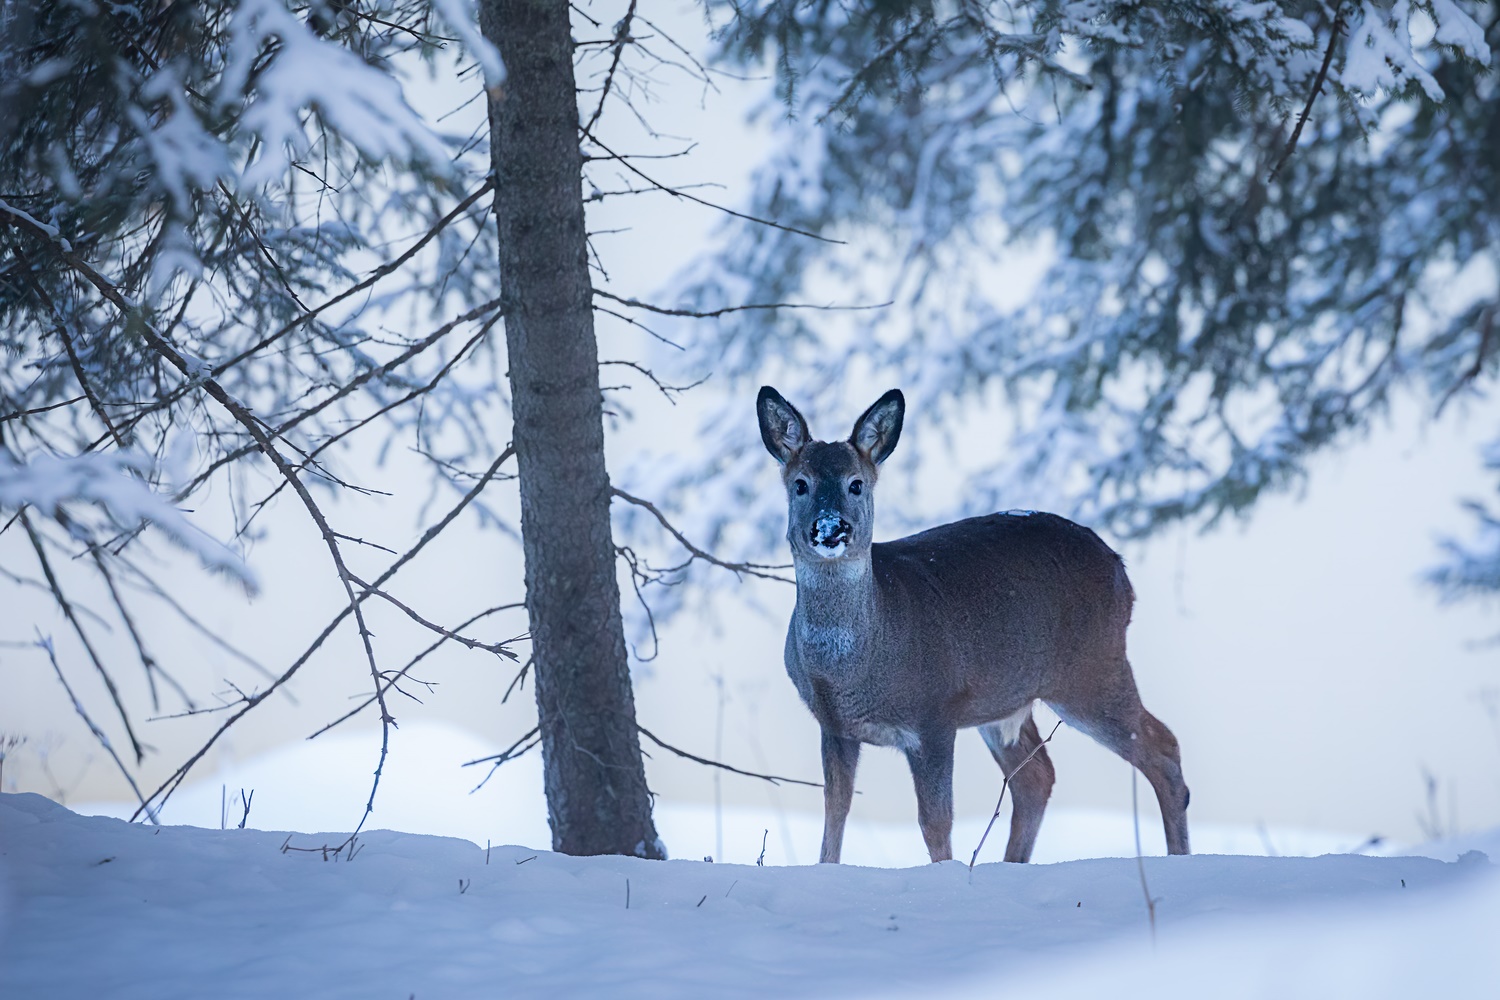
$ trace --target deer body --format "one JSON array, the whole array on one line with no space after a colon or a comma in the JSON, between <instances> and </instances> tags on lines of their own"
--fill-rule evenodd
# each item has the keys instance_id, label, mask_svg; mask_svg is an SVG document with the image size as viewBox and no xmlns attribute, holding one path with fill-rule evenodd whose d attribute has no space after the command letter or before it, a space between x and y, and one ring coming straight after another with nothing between
<instances>
[{"instance_id":1,"label":"deer body","mask_svg":"<svg viewBox=\"0 0 1500 1000\"><path fill-rule=\"evenodd\" d=\"M1006 861L1028 861L1055 777L1030 711L1037 699L1140 769L1158 794L1171 853L1187 853L1186 799L1176 739L1140 702L1126 654L1125 636L1134 597L1121 560L1093 531L1053 514L1013 511L967 519L887 543L871 543L876 470L898 439L905 408L899 392L889 393L862 416L848 442L813 442L799 413L768 387L758 403L766 447L782 462L789 502L788 536L797 577L797 604L788 631L785 652L787 672L821 727L825 783L825 825L821 861L838 861L860 748L863 743L895 747L907 755L917 792L919 821L933 861L951 858L953 746L957 730L977 727L1010 782L1014 805Z\"/></svg>"}]
</instances>

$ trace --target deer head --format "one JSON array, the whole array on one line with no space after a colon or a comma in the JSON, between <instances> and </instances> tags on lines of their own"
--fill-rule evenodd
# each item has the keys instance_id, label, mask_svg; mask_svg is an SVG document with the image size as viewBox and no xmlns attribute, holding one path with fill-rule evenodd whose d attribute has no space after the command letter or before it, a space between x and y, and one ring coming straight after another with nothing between
<instances>
[{"instance_id":1,"label":"deer head","mask_svg":"<svg viewBox=\"0 0 1500 1000\"><path fill-rule=\"evenodd\" d=\"M899 390L889 390L857 420L848 441L828 442L813 440L803 416L772 387L761 388L757 402L760 431L768 451L780 462L788 501L788 539L795 560L867 559L873 532L873 491L879 467L894 449L902 429L905 399Z\"/></svg>"}]
</instances>

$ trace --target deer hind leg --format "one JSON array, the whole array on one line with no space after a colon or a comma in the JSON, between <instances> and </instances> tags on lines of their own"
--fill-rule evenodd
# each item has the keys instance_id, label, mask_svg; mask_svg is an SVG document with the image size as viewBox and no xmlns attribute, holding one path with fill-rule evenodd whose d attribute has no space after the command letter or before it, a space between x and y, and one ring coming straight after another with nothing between
<instances>
[{"instance_id":1,"label":"deer hind leg","mask_svg":"<svg viewBox=\"0 0 1500 1000\"><path fill-rule=\"evenodd\" d=\"M1144 745L1148 748L1154 762L1152 771L1141 767L1156 792L1161 809L1169 854L1190 854L1188 829L1186 815L1190 794L1182 775L1180 751L1178 741L1168 727L1142 707L1140 731Z\"/></svg>"},{"instance_id":2,"label":"deer hind leg","mask_svg":"<svg viewBox=\"0 0 1500 1000\"><path fill-rule=\"evenodd\" d=\"M1179 744L1170 729L1141 705L1128 664L1124 664L1123 674L1113 692L1096 690L1090 700L1050 703L1066 722L1084 732L1137 768L1153 787L1161 810L1168 854L1190 854L1186 811L1189 800L1189 790L1183 778Z\"/></svg>"},{"instance_id":3,"label":"deer hind leg","mask_svg":"<svg viewBox=\"0 0 1500 1000\"><path fill-rule=\"evenodd\" d=\"M979 732L1007 779L1006 787L1012 799L1011 830L1004 858L1006 862L1027 863L1030 859L1055 779L1055 771L1029 707L1023 711L1024 721L1016 728L1012 723L1013 718L978 726Z\"/></svg>"}]
</instances>

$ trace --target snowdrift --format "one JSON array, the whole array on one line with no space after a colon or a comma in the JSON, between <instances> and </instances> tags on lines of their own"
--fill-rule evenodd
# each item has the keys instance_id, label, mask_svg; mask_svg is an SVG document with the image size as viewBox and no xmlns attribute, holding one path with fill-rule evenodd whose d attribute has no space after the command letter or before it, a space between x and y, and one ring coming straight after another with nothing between
<instances>
[{"instance_id":1,"label":"snowdrift","mask_svg":"<svg viewBox=\"0 0 1500 1000\"><path fill-rule=\"evenodd\" d=\"M899 870L838 866L780 867L564 856L522 847L480 848L465 840L375 831L361 835L352 858L291 849L340 843L342 836L132 825L113 818L80 816L38 795L0 795L0 997L270 997L335 998L835 996L905 995L1095 997L1500 996L1500 879L1478 851L1452 863L1424 857L1149 857L1142 862L1157 912L1154 946L1135 858L1025 865L946 863Z\"/></svg>"}]
</instances>

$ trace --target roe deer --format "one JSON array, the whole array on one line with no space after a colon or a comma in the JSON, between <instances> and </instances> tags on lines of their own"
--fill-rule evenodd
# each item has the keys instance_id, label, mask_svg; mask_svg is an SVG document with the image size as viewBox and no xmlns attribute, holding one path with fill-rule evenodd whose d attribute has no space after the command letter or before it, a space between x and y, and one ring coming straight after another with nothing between
<instances>
[{"instance_id":1,"label":"roe deer","mask_svg":"<svg viewBox=\"0 0 1500 1000\"><path fill-rule=\"evenodd\" d=\"M886 393L858 419L847 442L815 442L802 415L771 387L762 387L756 404L764 445L781 464L789 504L788 535L795 567L797 599L785 646L786 671L821 726L826 810L820 861L838 862L862 742L903 750L913 773L921 830L932 861L951 859L953 752L957 729L976 726L1003 772L1011 778L1013 814L1005 861L1028 862L1056 774L1030 712L1037 700L1140 770L1158 795L1169 853L1189 853L1186 811L1190 795L1182 777L1178 743L1169 729L1143 708L1125 652L1134 596L1121 559L1093 531L1054 514L1016 511L965 519L891 542L872 544L873 492L880 464L892 453L903 426L904 398L898 389Z\"/></svg>"}]
</instances>

